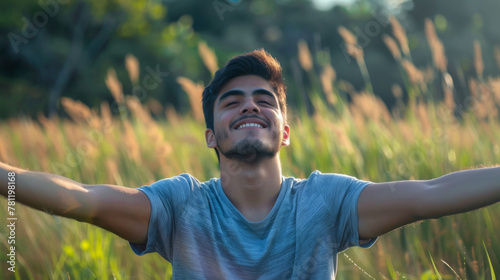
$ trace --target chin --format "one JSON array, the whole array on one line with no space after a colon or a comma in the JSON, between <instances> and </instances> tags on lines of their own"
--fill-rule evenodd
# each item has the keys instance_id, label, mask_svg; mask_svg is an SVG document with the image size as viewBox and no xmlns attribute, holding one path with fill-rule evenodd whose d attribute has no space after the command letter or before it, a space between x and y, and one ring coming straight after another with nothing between
<instances>
[{"instance_id":1,"label":"chin","mask_svg":"<svg viewBox=\"0 0 500 280\"><path fill-rule=\"evenodd\" d=\"M267 144L260 140L245 139L240 141L234 145L230 149L219 148L220 153L229 159L233 159L247 163L256 163L260 162L265 159L274 157L279 151L280 145L271 145Z\"/></svg>"}]
</instances>

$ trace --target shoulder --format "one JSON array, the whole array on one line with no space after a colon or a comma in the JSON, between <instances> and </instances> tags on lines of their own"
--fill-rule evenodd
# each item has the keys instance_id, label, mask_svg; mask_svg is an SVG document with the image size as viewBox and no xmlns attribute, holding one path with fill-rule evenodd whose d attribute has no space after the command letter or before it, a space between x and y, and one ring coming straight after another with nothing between
<instances>
[{"instance_id":1,"label":"shoulder","mask_svg":"<svg viewBox=\"0 0 500 280\"><path fill-rule=\"evenodd\" d=\"M152 187L157 188L166 187L174 185L182 186L185 185L190 185L195 184L200 182L196 179L196 178L189 174L185 173L172 177L161 179L157 181L150 185Z\"/></svg>"},{"instance_id":2,"label":"shoulder","mask_svg":"<svg viewBox=\"0 0 500 280\"><path fill-rule=\"evenodd\" d=\"M368 181L360 180L355 177L348 175L344 174L330 173L323 173L317 170L311 173L307 179L297 179L292 177L286 178L295 181L295 185L304 186L311 186L318 187L327 186L345 187L354 184L363 184L365 185L371 183Z\"/></svg>"},{"instance_id":3,"label":"shoulder","mask_svg":"<svg viewBox=\"0 0 500 280\"><path fill-rule=\"evenodd\" d=\"M179 199L184 200L188 198L192 195L201 192L205 192L215 188L214 187L217 180L215 178L205 182L201 182L192 175L185 173L176 176L159 180L148 186L144 186L139 189L147 193L153 193L161 197L165 197Z\"/></svg>"},{"instance_id":4,"label":"shoulder","mask_svg":"<svg viewBox=\"0 0 500 280\"><path fill-rule=\"evenodd\" d=\"M357 179L357 178L349 175L333 173L322 173L316 170L310 174L310 175L307 179L299 180L295 179L293 187L297 189L307 193L321 193L322 195L326 195L343 196L354 191L355 192L359 192L366 186L372 182Z\"/></svg>"},{"instance_id":5,"label":"shoulder","mask_svg":"<svg viewBox=\"0 0 500 280\"><path fill-rule=\"evenodd\" d=\"M313 171L309 177L309 179L322 180L331 180L341 182L346 181L359 180L355 177L350 175L345 174L333 173L323 173L317 170Z\"/></svg>"}]
</instances>

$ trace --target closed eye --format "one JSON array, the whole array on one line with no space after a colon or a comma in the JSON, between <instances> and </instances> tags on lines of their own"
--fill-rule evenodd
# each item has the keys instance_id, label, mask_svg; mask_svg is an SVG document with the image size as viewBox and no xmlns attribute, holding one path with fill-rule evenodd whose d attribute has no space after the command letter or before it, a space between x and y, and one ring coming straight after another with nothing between
<instances>
[{"instance_id":1,"label":"closed eye","mask_svg":"<svg viewBox=\"0 0 500 280\"><path fill-rule=\"evenodd\" d=\"M232 101L234 102L229 102L224 106L227 107L228 107L238 104L238 102Z\"/></svg>"}]
</instances>

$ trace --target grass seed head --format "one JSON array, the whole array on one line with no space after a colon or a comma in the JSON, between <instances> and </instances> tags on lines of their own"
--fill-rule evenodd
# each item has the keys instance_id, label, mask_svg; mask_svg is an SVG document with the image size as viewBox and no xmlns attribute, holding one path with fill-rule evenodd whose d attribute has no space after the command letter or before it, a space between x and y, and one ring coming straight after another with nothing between
<instances>
[{"instance_id":1,"label":"grass seed head","mask_svg":"<svg viewBox=\"0 0 500 280\"><path fill-rule=\"evenodd\" d=\"M340 34L344 41L347 45L357 45L357 40L355 35L346 28L342 26L339 26L338 29L339 34Z\"/></svg>"},{"instance_id":2,"label":"grass seed head","mask_svg":"<svg viewBox=\"0 0 500 280\"><path fill-rule=\"evenodd\" d=\"M205 65L210 72L211 72L212 76L214 76L219 67L218 66L217 58L214 52L209 48L205 42L201 41L198 44L198 50L201 57Z\"/></svg>"},{"instance_id":3,"label":"grass seed head","mask_svg":"<svg viewBox=\"0 0 500 280\"><path fill-rule=\"evenodd\" d=\"M100 109L101 121L107 125L111 125L112 123L112 115L108 102L104 101L102 101L100 105L101 111Z\"/></svg>"},{"instance_id":4,"label":"grass seed head","mask_svg":"<svg viewBox=\"0 0 500 280\"><path fill-rule=\"evenodd\" d=\"M402 50L405 55L409 55L409 50L408 41L406 33L404 29L399 22L395 17L391 17L390 21L391 21L392 28L394 36L397 39Z\"/></svg>"},{"instance_id":5,"label":"grass seed head","mask_svg":"<svg viewBox=\"0 0 500 280\"><path fill-rule=\"evenodd\" d=\"M125 65L127 70L129 74L129 77L132 83L133 84L137 84L139 77L140 71L139 66L139 62L137 58L131 54L127 54L126 58L125 59Z\"/></svg>"},{"instance_id":6,"label":"grass seed head","mask_svg":"<svg viewBox=\"0 0 500 280\"><path fill-rule=\"evenodd\" d=\"M474 44L474 64L476 72L478 77L482 77L483 75L484 65L481 50L481 46L479 41L475 39Z\"/></svg>"},{"instance_id":7,"label":"grass seed head","mask_svg":"<svg viewBox=\"0 0 500 280\"><path fill-rule=\"evenodd\" d=\"M123 93L122 86L117 77L115 70L111 67L108 71L108 73L107 77L105 81L106 85L114 98L118 103L122 104L124 101L124 97Z\"/></svg>"},{"instance_id":8,"label":"grass seed head","mask_svg":"<svg viewBox=\"0 0 500 280\"><path fill-rule=\"evenodd\" d=\"M384 42L388 48L394 58L394 59L399 61L401 58L401 53L397 44L395 40L390 36L386 34L384 34L383 39Z\"/></svg>"},{"instance_id":9,"label":"grass seed head","mask_svg":"<svg viewBox=\"0 0 500 280\"><path fill-rule=\"evenodd\" d=\"M298 54L299 62L302 68L306 71L310 71L313 67L313 63L311 54L307 44L304 40L300 40L298 43L298 49L299 53Z\"/></svg>"},{"instance_id":10,"label":"grass seed head","mask_svg":"<svg viewBox=\"0 0 500 280\"><path fill-rule=\"evenodd\" d=\"M422 72L411 62L405 59L402 60L402 65L406 72L411 83L415 85L419 84L423 84L424 80L424 76Z\"/></svg>"},{"instance_id":11,"label":"grass seed head","mask_svg":"<svg viewBox=\"0 0 500 280\"><path fill-rule=\"evenodd\" d=\"M90 108L81 102L72 100L71 98L64 97L60 100L65 110L75 122L90 122L92 115Z\"/></svg>"},{"instance_id":12,"label":"grass seed head","mask_svg":"<svg viewBox=\"0 0 500 280\"><path fill-rule=\"evenodd\" d=\"M400 99L403 97L403 92L401 86L397 84L394 84L391 88L392 93L395 98Z\"/></svg>"},{"instance_id":13,"label":"grass seed head","mask_svg":"<svg viewBox=\"0 0 500 280\"><path fill-rule=\"evenodd\" d=\"M131 96L126 98L126 104L132 113L138 120L144 124L149 126L154 122L151 116L148 108L142 105L138 98L134 96Z\"/></svg>"},{"instance_id":14,"label":"grass seed head","mask_svg":"<svg viewBox=\"0 0 500 280\"><path fill-rule=\"evenodd\" d=\"M425 19L425 32L431 51L433 59L433 62L436 68L443 72L447 72L447 59L444 51L444 47L442 43L437 36L433 22L429 19Z\"/></svg>"},{"instance_id":15,"label":"grass seed head","mask_svg":"<svg viewBox=\"0 0 500 280\"><path fill-rule=\"evenodd\" d=\"M337 100L337 99L333 91L333 82L335 81L336 77L336 73L334 69L330 64L326 64L323 68L323 69L320 76L322 87L328 102L332 105L336 104Z\"/></svg>"},{"instance_id":16,"label":"grass seed head","mask_svg":"<svg viewBox=\"0 0 500 280\"><path fill-rule=\"evenodd\" d=\"M194 118L198 121L203 122L204 120L202 103L199 101L202 99L202 95L204 88L203 84L195 83L191 80L187 78L183 77L177 77L177 81L181 86L184 91L185 91L189 98L192 111Z\"/></svg>"}]
</instances>

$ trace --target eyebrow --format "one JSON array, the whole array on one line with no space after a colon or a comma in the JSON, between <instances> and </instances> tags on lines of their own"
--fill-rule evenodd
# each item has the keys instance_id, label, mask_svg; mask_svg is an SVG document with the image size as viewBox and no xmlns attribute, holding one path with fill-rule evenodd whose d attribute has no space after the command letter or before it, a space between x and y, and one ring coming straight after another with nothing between
<instances>
[{"instance_id":1,"label":"eyebrow","mask_svg":"<svg viewBox=\"0 0 500 280\"><path fill-rule=\"evenodd\" d=\"M223 93L220 98L219 97L218 104L219 104L225 99L231 96L244 96L244 91L236 89L234 89ZM259 95L266 95L274 98L275 96L271 91L261 88L262 89L257 89L252 92L252 96Z\"/></svg>"}]
</instances>

